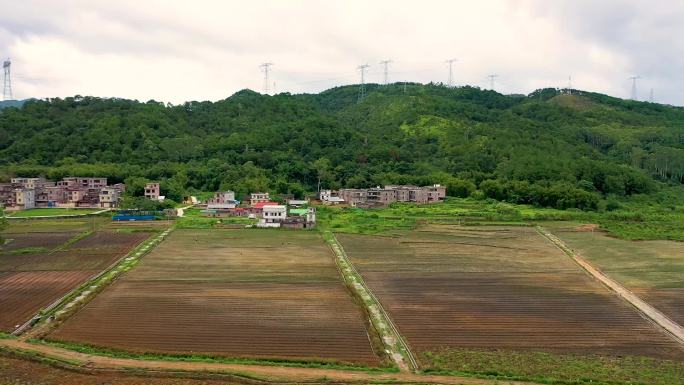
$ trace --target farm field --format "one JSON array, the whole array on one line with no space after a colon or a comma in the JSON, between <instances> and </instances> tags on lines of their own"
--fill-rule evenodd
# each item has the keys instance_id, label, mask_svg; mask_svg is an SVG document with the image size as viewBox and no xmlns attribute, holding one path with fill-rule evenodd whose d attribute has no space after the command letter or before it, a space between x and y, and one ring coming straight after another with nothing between
<instances>
[{"instance_id":1,"label":"farm field","mask_svg":"<svg viewBox=\"0 0 684 385\"><path fill-rule=\"evenodd\" d=\"M32 209L24 210L8 213L8 216L16 218L23 218L41 216L51 216L74 215L83 215L92 213L104 210L99 208L91 209L93 208L36 208Z\"/></svg>"},{"instance_id":2,"label":"farm field","mask_svg":"<svg viewBox=\"0 0 684 385\"><path fill-rule=\"evenodd\" d=\"M371 347L362 312L353 300L339 277L330 250L318 233L270 230L200 229L196 230L176 230L131 270L48 336L50 340L91 345L137 352L220 355L228 357L285 360L309 360L372 365L380 365L380 360Z\"/></svg>"},{"instance_id":3,"label":"farm field","mask_svg":"<svg viewBox=\"0 0 684 385\"><path fill-rule=\"evenodd\" d=\"M569 355L644 356L659 359L684 360L684 352L676 343L586 274L569 258L529 227L430 225L414 231L397 231L394 236L377 236L338 234L338 238L368 285L386 309L424 367L430 369L444 369L442 359L455 351L504 351ZM457 370L468 370L461 365Z\"/></svg>"},{"instance_id":4,"label":"farm field","mask_svg":"<svg viewBox=\"0 0 684 385\"><path fill-rule=\"evenodd\" d=\"M621 283L640 297L680 324L684 324L684 243L675 241L632 241L613 238L600 231L591 232L580 226L566 223L553 223L546 227L607 275Z\"/></svg>"},{"instance_id":5,"label":"farm field","mask_svg":"<svg viewBox=\"0 0 684 385\"><path fill-rule=\"evenodd\" d=\"M7 232L3 233L4 238L10 240L0 251L0 330L6 332L14 331L20 325L27 321L41 309L47 306L104 269L126 254L150 235L146 233L120 233L105 231L98 231L79 239L90 224L86 222L63 223L56 221L37 224L34 228L12 224ZM51 228L50 224L54 224L53 232L48 232Z\"/></svg>"}]
</instances>

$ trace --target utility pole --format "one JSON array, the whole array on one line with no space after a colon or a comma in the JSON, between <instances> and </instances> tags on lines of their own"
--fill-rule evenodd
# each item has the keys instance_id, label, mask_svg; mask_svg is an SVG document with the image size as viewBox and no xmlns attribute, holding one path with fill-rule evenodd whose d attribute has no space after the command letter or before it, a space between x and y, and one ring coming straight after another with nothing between
<instances>
[{"instance_id":1,"label":"utility pole","mask_svg":"<svg viewBox=\"0 0 684 385\"><path fill-rule=\"evenodd\" d=\"M637 76L639 75L635 76L629 77L630 80L632 80L632 84L631 97L632 100L637 100L637 80L642 78L640 77L642 76Z\"/></svg>"},{"instance_id":2,"label":"utility pole","mask_svg":"<svg viewBox=\"0 0 684 385\"><path fill-rule=\"evenodd\" d=\"M389 64L392 63L392 60L388 60L390 59L386 60L380 61L380 64L382 64L384 68L384 72L383 70L384 76L384 80L383 84L385 85L389 84L388 78L389 68Z\"/></svg>"},{"instance_id":3,"label":"utility pole","mask_svg":"<svg viewBox=\"0 0 684 385\"><path fill-rule=\"evenodd\" d=\"M270 62L265 62L260 65L260 70L264 73L263 86L263 90L264 94L268 95L269 93L269 77L270 67L274 64Z\"/></svg>"},{"instance_id":4,"label":"utility pole","mask_svg":"<svg viewBox=\"0 0 684 385\"><path fill-rule=\"evenodd\" d=\"M453 87L453 63L457 61L457 59L449 59L444 62L448 64L449 71L448 80L447 84L449 88Z\"/></svg>"},{"instance_id":5,"label":"utility pole","mask_svg":"<svg viewBox=\"0 0 684 385\"><path fill-rule=\"evenodd\" d=\"M488 77L490 81L490 88L491 90L495 90L495 79L500 75L496 74L489 74Z\"/></svg>"},{"instance_id":6,"label":"utility pole","mask_svg":"<svg viewBox=\"0 0 684 385\"><path fill-rule=\"evenodd\" d=\"M11 62L9 58L3 62L4 77L3 92L3 100L12 100L13 96L11 82L11 76L10 72Z\"/></svg>"},{"instance_id":7,"label":"utility pole","mask_svg":"<svg viewBox=\"0 0 684 385\"><path fill-rule=\"evenodd\" d=\"M371 66L367 64L363 64L365 65L359 65L356 69L360 71L361 76L361 80L357 102L361 102L366 95L365 82L365 74L366 70Z\"/></svg>"}]
</instances>

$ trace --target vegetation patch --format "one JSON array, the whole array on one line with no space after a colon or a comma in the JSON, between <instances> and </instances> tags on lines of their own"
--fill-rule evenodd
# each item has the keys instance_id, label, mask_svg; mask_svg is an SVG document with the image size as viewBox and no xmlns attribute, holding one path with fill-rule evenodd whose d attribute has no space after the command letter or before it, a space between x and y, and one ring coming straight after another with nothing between
<instances>
[{"instance_id":1,"label":"vegetation patch","mask_svg":"<svg viewBox=\"0 0 684 385\"><path fill-rule=\"evenodd\" d=\"M532 381L549 384L570 384L575 385L588 384L609 385L626 384L677 385L684 384L684 362L632 356L622 357L595 355L573 355L527 351L462 349L454 348L444 348L420 353L419 358L424 368L423 372L432 374L489 376L503 380L515 380Z\"/></svg>"}]
</instances>

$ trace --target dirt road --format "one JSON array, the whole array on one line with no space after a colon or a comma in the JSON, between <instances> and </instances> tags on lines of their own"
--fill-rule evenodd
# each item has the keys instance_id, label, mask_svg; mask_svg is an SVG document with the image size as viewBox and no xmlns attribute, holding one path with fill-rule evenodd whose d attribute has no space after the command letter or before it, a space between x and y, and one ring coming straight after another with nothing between
<instances>
[{"instance_id":1,"label":"dirt road","mask_svg":"<svg viewBox=\"0 0 684 385\"><path fill-rule=\"evenodd\" d=\"M608 277L582 257L581 255L570 248L560 239L543 228L539 226L537 228L541 234L552 242L569 256L586 271L629 303L640 311L663 329L684 347L684 328L680 325L669 318L664 314L638 297L629 290L617 282Z\"/></svg>"},{"instance_id":2,"label":"dirt road","mask_svg":"<svg viewBox=\"0 0 684 385\"><path fill-rule=\"evenodd\" d=\"M541 385L528 382L477 379L464 377L427 375L407 373L372 373L331 369L303 368L272 366L213 363L139 360L106 357L86 354L51 346L35 344L13 339L1 339L0 346L13 350L17 350L72 363L88 369L132 369L153 371L178 372L192 372L230 374L238 376L248 376L274 382L319 382L323 381L368 383L375 382L426 383L453 385Z\"/></svg>"}]
</instances>

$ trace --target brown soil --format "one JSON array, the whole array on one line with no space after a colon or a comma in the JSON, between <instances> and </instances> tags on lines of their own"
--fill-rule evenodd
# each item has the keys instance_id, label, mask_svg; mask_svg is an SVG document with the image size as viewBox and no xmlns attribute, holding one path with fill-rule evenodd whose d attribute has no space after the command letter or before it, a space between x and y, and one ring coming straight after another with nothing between
<instances>
[{"instance_id":1,"label":"brown soil","mask_svg":"<svg viewBox=\"0 0 684 385\"><path fill-rule=\"evenodd\" d=\"M15 331L17 325L20 325L27 321L41 309L67 293L91 276L97 272L89 271L40 271L38 272L11 272L0 276L0 330L7 332Z\"/></svg>"},{"instance_id":2,"label":"brown soil","mask_svg":"<svg viewBox=\"0 0 684 385\"><path fill-rule=\"evenodd\" d=\"M0 330L8 332L14 331L16 326L26 322L41 309L57 300L125 255L149 235L148 233L121 234L112 232L98 232L77 242L66 250L57 252L8 255L0 255ZM71 239L77 233L65 232L51 233L24 233L16 236L21 238L23 247L41 247L54 248Z\"/></svg>"},{"instance_id":3,"label":"brown soil","mask_svg":"<svg viewBox=\"0 0 684 385\"><path fill-rule=\"evenodd\" d=\"M8 233L1 235L5 240L9 240L9 242L0 248L0 252L5 253L24 248L36 248L40 247L50 250L64 243L76 235L78 233L72 232L63 232L61 233L28 233L14 234Z\"/></svg>"},{"instance_id":4,"label":"brown soil","mask_svg":"<svg viewBox=\"0 0 684 385\"><path fill-rule=\"evenodd\" d=\"M584 224L577 226L574 228L576 231L587 232L591 232L599 230L600 226L601 225L595 224Z\"/></svg>"},{"instance_id":5,"label":"brown soil","mask_svg":"<svg viewBox=\"0 0 684 385\"><path fill-rule=\"evenodd\" d=\"M579 354L631 355L683 359L682 351L675 342L586 273L561 251L530 228L492 228L431 226L428 231L408 232L399 238L347 235L337 236L368 285L379 299L411 346L418 351L434 350L443 347L466 348L498 348L516 350L532 350Z\"/></svg>"},{"instance_id":6,"label":"brown soil","mask_svg":"<svg viewBox=\"0 0 684 385\"><path fill-rule=\"evenodd\" d=\"M48 338L135 351L187 354L216 354L234 357L250 357L297 360L335 361L377 366L381 362L372 349L360 310L350 297L337 272L330 251L317 233L252 230L176 230L135 268L98 296L83 309L52 333Z\"/></svg>"}]
</instances>

